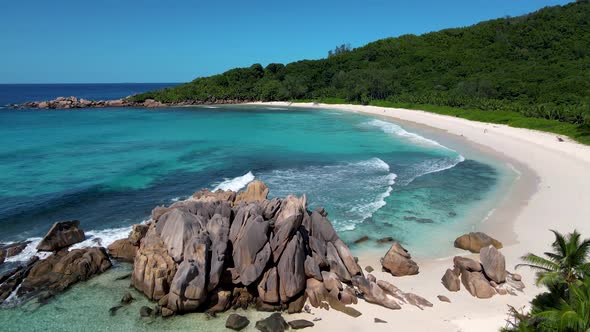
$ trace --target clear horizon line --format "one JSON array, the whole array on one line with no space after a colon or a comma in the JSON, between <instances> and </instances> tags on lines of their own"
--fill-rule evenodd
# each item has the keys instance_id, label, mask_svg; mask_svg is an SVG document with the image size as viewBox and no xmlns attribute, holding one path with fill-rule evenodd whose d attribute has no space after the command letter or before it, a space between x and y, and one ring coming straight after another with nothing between
<instances>
[{"instance_id":1,"label":"clear horizon line","mask_svg":"<svg viewBox=\"0 0 590 332\"><path fill-rule=\"evenodd\" d=\"M90 84L169 84L169 83L173 84L177 84L188 83L186 82L38 82L34 83L0 83L0 85L56 85L60 84L65 85L72 85L79 84L77 85Z\"/></svg>"}]
</instances>

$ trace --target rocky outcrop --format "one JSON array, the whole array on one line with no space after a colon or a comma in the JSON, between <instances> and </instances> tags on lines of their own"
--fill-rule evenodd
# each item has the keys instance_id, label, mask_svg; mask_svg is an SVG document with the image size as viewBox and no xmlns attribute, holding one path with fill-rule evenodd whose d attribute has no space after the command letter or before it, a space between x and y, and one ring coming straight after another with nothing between
<instances>
[{"instance_id":1,"label":"rocky outcrop","mask_svg":"<svg viewBox=\"0 0 590 332\"><path fill-rule=\"evenodd\" d=\"M498 249L503 248L502 243L484 233L480 232L470 232L472 233L465 234L457 238L454 242L454 247L462 249L467 250L473 253L479 253L482 248L487 247L491 245Z\"/></svg>"},{"instance_id":2,"label":"rocky outcrop","mask_svg":"<svg viewBox=\"0 0 590 332\"><path fill-rule=\"evenodd\" d=\"M411 256L406 249L401 246L398 242L394 242L391 247L382 260L382 265L384 269L388 271L394 276L400 276L413 275L418 274L419 268L417 264L411 258Z\"/></svg>"},{"instance_id":3,"label":"rocky outcrop","mask_svg":"<svg viewBox=\"0 0 590 332\"><path fill-rule=\"evenodd\" d=\"M30 242L31 241L19 241L21 242L17 242L5 244L0 244L0 265L3 264L6 259L17 255L21 253L27 246Z\"/></svg>"},{"instance_id":4,"label":"rocky outcrop","mask_svg":"<svg viewBox=\"0 0 590 332\"><path fill-rule=\"evenodd\" d=\"M459 291L461 282L464 287L472 296L483 299L492 297L497 294L502 295L509 294L516 295L516 291L523 291L524 285L520 279L520 275L512 274L505 270L505 257L492 245L481 249L480 257L481 263L470 258L457 256L453 259L454 266L453 269L447 269L441 280L444 287L453 292Z\"/></svg>"},{"instance_id":5,"label":"rocky outcrop","mask_svg":"<svg viewBox=\"0 0 590 332\"><path fill-rule=\"evenodd\" d=\"M76 243L81 242L85 239L84 232L79 227L79 221L76 220L72 221L55 222L49 231L40 242L37 247L37 250L42 251L57 251Z\"/></svg>"},{"instance_id":6,"label":"rocky outcrop","mask_svg":"<svg viewBox=\"0 0 590 332\"><path fill-rule=\"evenodd\" d=\"M44 109L70 109L93 108L108 108L131 107L144 107L148 108L180 106L200 105L221 104L237 104L242 103L253 102L256 100L224 99L219 99L211 98L204 100L192 100L169 103L165 103L152 99L146 99L142 101L133 101L127 98L111 100L89 100L72 96L70 97L59 97L53 100L28 102L20 104L8 105L14 108L21 109L27 108Z\"/></svg>"},{"instance_id":7,"label":"rocky outcrop","mask_svg":"<svg viewBox=\"0 0 590 332\"><path fill-rule=\"evenodd\" d=\"M233 307L247 307L254 304L260 310L275 310L283 308L296 312L302 309L309 280L317 280L323 289L322 274L327 271L339 282L349 280L353 276L361 274L361 270L344 243L339 239L330 223L320 211L308 213L305 196L267 199L268 189L262 182L252 182L245 191L239 193L204 190L194 194L190 199L165 207L155 208L145 236L139 243L139 248L134 263L132 284L149 298L158 301L159 305L176 313L202 311L211 306L211 296L225 290L230 294L228 302ZM343 297L351 303L350 292L343 295L341 287L334 291L335 298Z\"/></svg>"},{"instance_id":8,"label":"rocky outcrop","mask_svg":"<svg viewBox=\"0 0 590 332\"><path fill-rule=\"evenodd\" d=\"M37 261L31 268L18 289L16 294L21 298L25 298L38 295L45 299L63 291L77 282L87 280L93 276L102 273L111 267L111 263L104 248L96 247L91 248L75 249L70 251L64 250L57 252L45 259Z\"/></svg>"}]
</instances>

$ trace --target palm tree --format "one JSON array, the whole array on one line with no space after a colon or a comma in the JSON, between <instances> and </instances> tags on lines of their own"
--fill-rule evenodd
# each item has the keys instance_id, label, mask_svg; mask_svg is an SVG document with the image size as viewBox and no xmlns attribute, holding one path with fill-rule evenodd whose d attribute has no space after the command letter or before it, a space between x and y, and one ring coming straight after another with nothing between
<instances>
[{"instance_id":1,"label":"palm tree","mask_svg":"<svg viewBox=\"0 0 590 332\"><path fill-rule=\"evenodd\" d=\"M553 308L540 312L533 316L544 319L542 323L555 328L559 331L570 332L583 332L590 331L590 278L586 278L584 281L570 284L567 300L561 298L558 304Z\"/></svg>"},{"instance_id":2,"label":"palm tree","mask_svg":"<svg viewBox=\"0 0 590 332\"><path fill-rule=\"evenodd\" d=\"M537 277L536 281L537 285L545 285L551 289L559 286L565 284L569 285L590 275L590 264L587 260L590 252L590 239L585 239L581 241L580 234L575 230L565 236L555 230L551 230L555 236L555 240L552 244L552 252L545 252L543 257L530 253L520 258L527 263L518 264L516 268L523 266L529 267L537 271Z\"/></svg>"}]
</instances>

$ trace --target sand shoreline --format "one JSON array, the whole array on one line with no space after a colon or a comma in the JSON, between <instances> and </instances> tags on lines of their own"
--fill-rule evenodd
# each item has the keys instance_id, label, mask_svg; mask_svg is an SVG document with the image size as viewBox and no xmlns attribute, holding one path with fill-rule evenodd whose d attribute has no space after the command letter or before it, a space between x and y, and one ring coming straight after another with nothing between
<instances>
[{"instance_id":1,"label":"sand shoreline","mask_svg":"<svg viewBox=\"0 0 590 332\"><path fill-rule=\"evenodd\" d=\"M506 257L508 270L513 270L514 265L520 262L518 258L527 252L541 252L546 250L552 240L552 234L547 230L556 229L562 232L571 232L574 228L590 238L590 224L584 219L590 212L590 148L566 138L561 143L554 134L500 125L478 122L420 111L370 106L274 102L258 104L282 107L298 107L339 110L361 113L442 130L444 135L451 135L500 160L508 162L521 174L489 219L482 223L479 229L505 242L505 248L501 250ZM504 326L508 305L520 308L527 305L531 298L542 290L533 284L534 276L528 269L520 269L527 287L524 294L517 296L495 296L487 301L471 297L465 290L455 293L448 292L439 281L446 269L452 266L452 256L444 258L418 261L421 271L418 276L397 278L379 271L372 272L377 278L391 281L403 290L423 296L434 303L434 307L421 311L414 307L404 306L400 311L393 311L360 301L356 308L364 314L356 319L335 311L313 310L314 315L323 319L315 323L318 330L331 329L350 331L367 329L376 330L389 330L394 327L409 331L420 331L430 329L437 331L495 331ZM359 258L361 266L380 267L379 259L385 252L363 252ZM446 295L452 300L451 304L439 302L436 295ZM389 324L377 324L372 320L376 317L386 320ZM302 319L310 316L301 314Z\"/></svg>"}]
</instances>

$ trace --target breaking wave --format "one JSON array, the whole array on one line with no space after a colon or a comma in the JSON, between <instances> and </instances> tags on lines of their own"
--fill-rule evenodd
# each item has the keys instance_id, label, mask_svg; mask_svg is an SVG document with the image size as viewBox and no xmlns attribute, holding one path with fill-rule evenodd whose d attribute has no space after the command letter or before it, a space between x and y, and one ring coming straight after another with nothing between
<instances>
[{"instance_id":1,"label":"breaking wave","mask_svg":"<svg viewBox=\"0 0 590 332\"><path fill-rule=\"evenodd\" d=\"M311 166L299 168L274 170L257 174L258 178L267 184L271 189L271 194L280 198L290 194L307 194L311 208L322 206L332 211L330 219L338 231L353 230L356 225L371 217L376 211L386 205L386 198L391 194L397 175L391 172L388 164L379 158L372 158L364 161L343 163L333 165Z\"/></svg>"},{"instance_id":2,"label":"breaking wave","mask_svg":"<svg viewBox=\"0 0 590 332\"><path fill-rule=\"evenodd\" d=\"M226 179L218 184L214 187L213 192L219 189L224 190L231 190L235 192L247 186L251 182L256 178L251 171L241 176L230 179Z\"/></svg>"}]
</instances>

